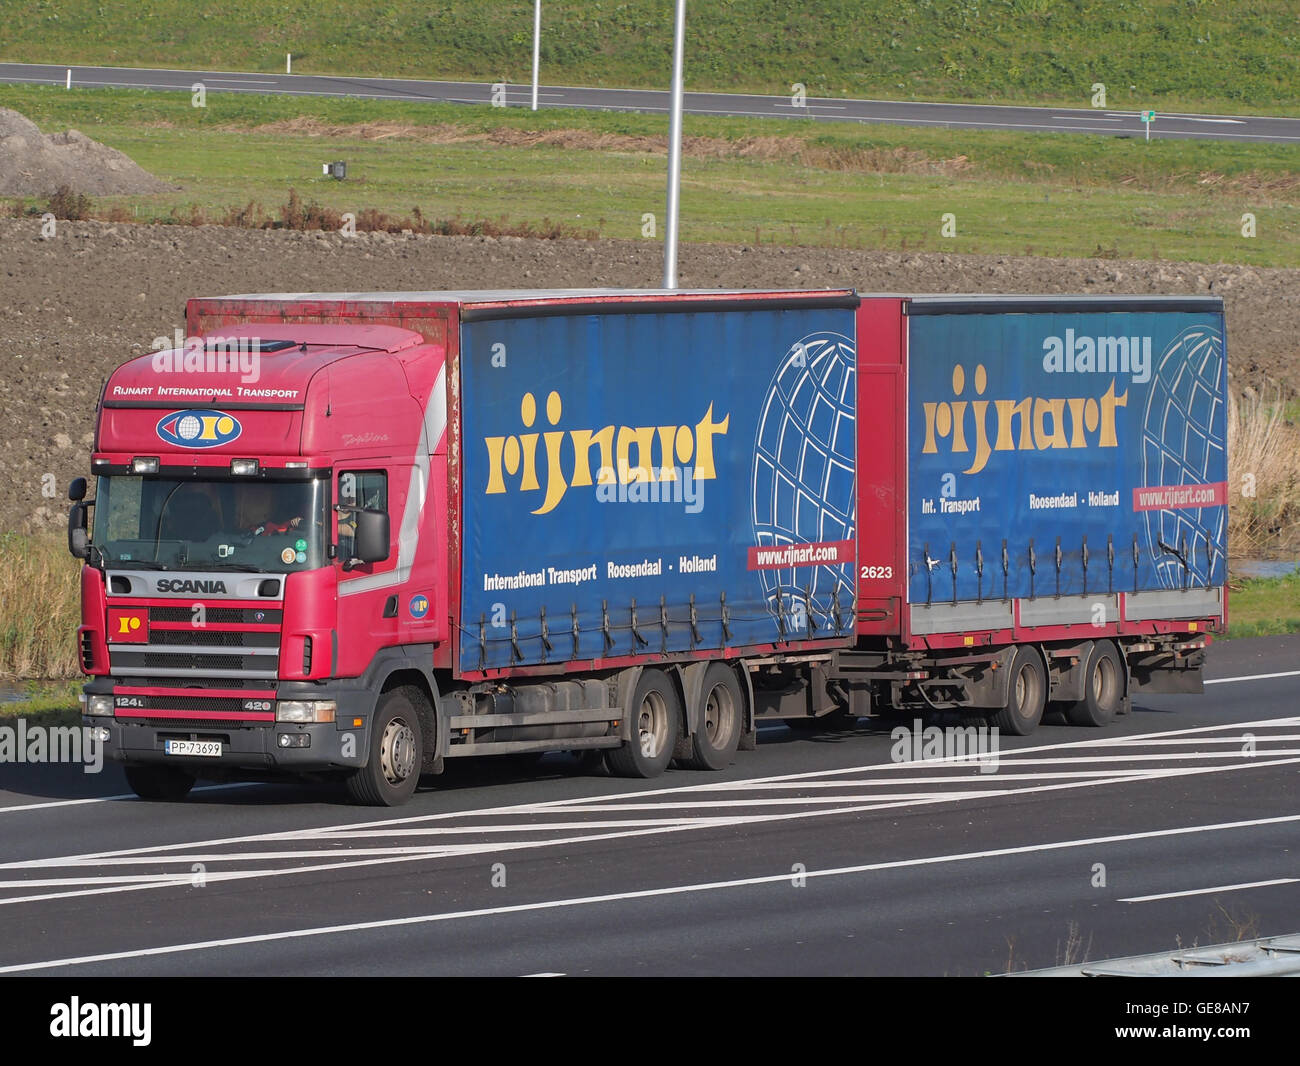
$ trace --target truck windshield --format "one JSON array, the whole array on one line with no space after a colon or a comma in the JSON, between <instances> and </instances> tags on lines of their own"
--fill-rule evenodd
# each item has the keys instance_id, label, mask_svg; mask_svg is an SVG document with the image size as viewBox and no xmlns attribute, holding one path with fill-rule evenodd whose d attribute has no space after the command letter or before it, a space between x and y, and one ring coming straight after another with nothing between
<instances>
[{"instance_id":1,"label":"truck windshield","mask_svg":"<svg viewBox=\"0 0 1300 1066\"><path fill-rule=\"evenodd\" d=\"M259 482L231 479L177 479L120 475L99 477L94 512L93 544L102 554L106 565L122 568L210 569L219 568L281 573L323 566L326 542L327 488L323 481Z\"/></svg>"}]
</instances>

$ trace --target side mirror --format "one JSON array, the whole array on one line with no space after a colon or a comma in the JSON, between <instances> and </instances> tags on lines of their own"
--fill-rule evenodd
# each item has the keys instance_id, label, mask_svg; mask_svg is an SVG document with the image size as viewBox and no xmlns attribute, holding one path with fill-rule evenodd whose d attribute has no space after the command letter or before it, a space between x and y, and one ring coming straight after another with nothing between
<instances>
[{"instance_id":1,"label":"side mirror","mask_svg":"<svg viewBox=\"0 0 1300 1066\"><path fill-rule=\"evenodd\" d=\"M90 555L90 543L87 522L88 503L77 501L70 510L68 521L68 550L73 557L84 560L88 559ZM84 479L82 483L84 489Z\"/></svg>"},{"instance_id":2,"label":"side mirror","mask_svg":"<svg viewBox=\"0 0 1300 1066\"><path fill-rule=\"evenodd\" d=\"M68 498L70 501L77 502L84 500L87 492L87 480L83 477L76 477L69 483L68 492Z\"/></svg>"},{"instance_id":3,"label":"side mirror","mask_svg":"<svg viewBox=\"0 0 1300 1066\"><path fill-rule=\"evenodd\" d=\"M356 509L354 513L356 525L353 553L354 558L364 563L370 563L386 560L389 556L390 530L390 520L387 511Z\"/></svg>"}]
</instances>

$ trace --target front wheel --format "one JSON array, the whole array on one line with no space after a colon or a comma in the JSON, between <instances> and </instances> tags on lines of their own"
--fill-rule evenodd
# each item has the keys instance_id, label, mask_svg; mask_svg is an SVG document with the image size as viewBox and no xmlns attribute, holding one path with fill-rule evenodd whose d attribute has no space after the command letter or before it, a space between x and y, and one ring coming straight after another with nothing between
<instances>
[{"instance_id":1,"label":"front wheel","mask_svg":"<svg viewBox=\"0 0 1300 1066\"><path fill-rule=\"evenodd\" d=\"M671 759L680 733L682 714L681 703L671 679L660 670L647 669L642 672L626 712L631 721L631 738L618 748L606 750L606 764L612 773L620 777L649 778L661 775Z\"/></svg>"},{"instance_id":2,"label":"front wheel","mask_svg":"<svg viewBox=\"0 0 1300 1066\"><path fill-rule=\"evenodd\" d=\"M369 752L366 765L353 771L345 781L347 793L354 803L369 806L395 806L405 803L414 792L418 784L423 752L423 742L418 705L424 698L417 689L403 687L390 690L381 697L372 721Z\"/></svg>"},{"instance_id":3,"label":"front wheel","mask_svg":"<svg viewBox=\"0 0 1300 1066\"><path fill-rule=\"evenodd\" d=\"M196 783L196 776L178 767L170 766L143 766L134 765L123 768L130 788L142 799L157 801L177 801L186 797Z\"/></svg>"}]
</instances>

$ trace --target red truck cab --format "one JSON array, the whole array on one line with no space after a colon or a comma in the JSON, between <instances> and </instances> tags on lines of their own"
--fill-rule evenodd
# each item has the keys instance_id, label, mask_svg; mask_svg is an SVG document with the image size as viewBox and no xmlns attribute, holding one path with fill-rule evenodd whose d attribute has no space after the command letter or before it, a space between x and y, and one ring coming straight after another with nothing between
<instances>
[{"instance_id":1,"label":"red truck cab","mask_svg":"<svg viewBox=\"0 0 1300 1066\"><path fill-rule=\"evenodd\" d=\"M172 798L185 794L197 778L241 772L343 775L357 800L381 803L413 788L422 766L421 703L435 700L434 651L448 637L446 591L434 577L446 569L444 346L414 330L378 324L325 324L232 325L176 348L132 359L113 372L104 389L91 468L95 480L93 536L85 533L87 503L73 507L69 545L85 559L78 644L83 670L91 676L84 707L110 758L125 762L131 786L144 797ZM407 688L422 690L426 700L401 698ZM375 691L398 693L376 705Z\"/></svg>"}]
</instances>

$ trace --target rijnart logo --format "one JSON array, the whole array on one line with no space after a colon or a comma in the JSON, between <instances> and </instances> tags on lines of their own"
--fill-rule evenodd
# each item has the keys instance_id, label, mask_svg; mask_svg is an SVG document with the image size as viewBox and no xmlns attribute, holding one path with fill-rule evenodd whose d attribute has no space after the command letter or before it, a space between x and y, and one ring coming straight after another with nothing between
<instances>
[{"instance_id":1,"label":"rijnart logo","mask_svg":"<svg viewBox=\"0 0 1300 1066\"><path fill-rule=\"evenodd\" d=\"M163 417L156 426L157 435L163 442L176 447L191 449L203 449L216 447L233 442L242 434L242 426L234 416L218 410L204 409L192 409L174 412Z\"/></svg>"}]
</instances>

